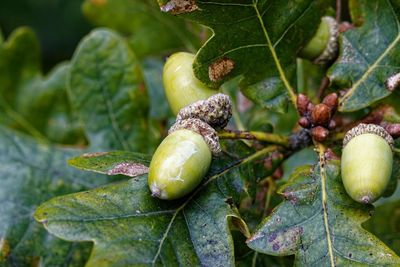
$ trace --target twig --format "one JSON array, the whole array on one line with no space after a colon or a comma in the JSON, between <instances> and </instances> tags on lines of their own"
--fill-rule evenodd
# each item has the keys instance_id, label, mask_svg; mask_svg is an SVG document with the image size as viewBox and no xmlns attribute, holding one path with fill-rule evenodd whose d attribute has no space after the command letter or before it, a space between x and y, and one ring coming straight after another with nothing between
<instances>
[{"instance_id":1,"label":"twig","mask_svg":"<svg viewBox=\"0 0 400 267\"><path fill-rule=\"evenodd\" d=\"M218 133L219 138L224 139L240 139L253 140L264 141L270 143L277 144L282 146L289 147L289 138L286 136L275 134L263 132L255 131L247 131L229 130L225 130Z\"/></svg>"},{"instance_id":2,"label":"twig","mask_svg":"<svg viewBox=\"0 0 400 267\"><path fill-rule=\"evenodd\" d=\"M320 86L318 90L317 97L320 101L321 100L327 87L329 86L330 81L328 77L326 75L322 80Z\"/></svg>"},{"instance_id":3,"label":"twig","mask_svg":"<svg viewBox=\"0 0 400 267\"><path fill-rule=\"evenodd\" d=\"M342 2L341 0L340 0L336 0L336 19L337 23L340 23L341 19Z\"/></svg>"}]
</instances>

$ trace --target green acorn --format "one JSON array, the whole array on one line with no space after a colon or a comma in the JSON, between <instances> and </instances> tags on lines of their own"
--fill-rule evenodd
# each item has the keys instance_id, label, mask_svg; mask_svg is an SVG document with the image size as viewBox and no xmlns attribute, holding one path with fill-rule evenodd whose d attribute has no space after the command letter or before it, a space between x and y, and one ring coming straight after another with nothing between
<instances>
[{"instance_id":1,"label":"green acorn","mask_svg":"<svg viewBox=\"0 0 400 267\"><path fill-rule=\"evenodd\" d=\"M300 57L308 59L312 61L317 64L323 64L330 61L336 57L338 49L338 35L339 33L337 21L332 17L327 16L323 17L315 35L313 37L308 43L300 52Z\"/></svg>"},{"instance_id":2,"label":"green acorn","mask_svg":"<svg viewBox=\"0 0 400 267\"><path fill-rule=\"evenodd\" d=\"M179 52L170 56L167 60L163 70L163 83L167 99L172 110L175 115L183 108L199 100L204 100L219 92L208 87L195 77L192 66L195 56L194 54L183 52Z\"/></svg>"},{"instance_id":3,"label":"green acorn","mask_svg":"<svg viewBox=\"0 0 400 267\"><path fill-rule=\"evenodd\" d=\"M159 146L154 154L149 167L148 183L153 196L163 199L170 200L182 197L189 193L198 186L207 172L210 166L212 158L212 154L216 155L220 153L220 149L218 136L215 130L206 123L199 119L190 118L183 120L178 120L171 128L168 135Z\"/></svg>"},{"instance_id":4,"label":"green acorn","mask_svg":"<svg viewBox=\"0 0 400 267\"><path fill-rule=\"evenodd\" d=\"M392 151L393 139L389 133L383 128L379 126L371 124L360 124L348 132L345 137L343 143L343 149L341 163L341 169L343 184L348 194L356 201L362 203L371 203L375 201L382 195L386 188L390 179L392 171L393 157Z\"/></svg>"}]
</instances>

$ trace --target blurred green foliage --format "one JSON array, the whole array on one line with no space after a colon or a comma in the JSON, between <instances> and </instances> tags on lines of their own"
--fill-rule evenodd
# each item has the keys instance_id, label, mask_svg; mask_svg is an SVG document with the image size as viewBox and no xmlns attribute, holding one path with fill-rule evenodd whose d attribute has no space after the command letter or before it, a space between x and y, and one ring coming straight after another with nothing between
<instances>
[{"instance_id":1,"label":"blurred green foliage","mask_svg":"<svg viewBox=\"0 0 400 267\"><path fill-rule=\"evenodd\" d=\"M43 66L46 71L59 62L70 58L76 46L81 38L88 33L91 28L81 11L82 0L70 0L66 1L60 0L42 0L38 1L34 0L2 0L0 3L0 28L2 31L5 39L15 29L20 26L29 26L35 31L39 39L43 56Z\"/></svg>"}]
</instances>

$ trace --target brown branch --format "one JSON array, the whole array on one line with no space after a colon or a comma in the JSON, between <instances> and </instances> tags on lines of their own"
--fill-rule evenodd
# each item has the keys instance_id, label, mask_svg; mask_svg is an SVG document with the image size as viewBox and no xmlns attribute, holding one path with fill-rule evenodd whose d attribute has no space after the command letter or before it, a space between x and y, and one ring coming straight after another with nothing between
<instances>
[{"instance_id":1,"label":"brown branch","mask_svg":"<svg viewBox=\"0 0 400 267\"><path fill-rule=\"evenodd\" d=\"M337 23L340 23L341 19L342 3L342 1L340 0L336 0L336 19Z\"/></svg>"},{"instance_id":2,"label":"brown branch","mask_svg":"<svg viewBox=\"0 0 400 267\"><path fill-rule=\"evenodd\" d=\"M321 100L323 96L325 91L328 87L330 83L330 81L328 77L326 75L322 80L319 88L317 93L317 97L320 101Z\"/></svg>"}]
</instances>

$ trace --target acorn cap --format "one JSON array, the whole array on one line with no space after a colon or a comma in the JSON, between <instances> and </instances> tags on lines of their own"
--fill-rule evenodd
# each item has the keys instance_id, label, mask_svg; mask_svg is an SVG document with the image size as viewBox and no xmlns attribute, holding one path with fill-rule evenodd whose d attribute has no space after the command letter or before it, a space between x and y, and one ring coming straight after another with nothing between
<instances>
[{"instance_id":1,"label":"acorn cap","mask_svg":"<svg viewBox=\"0 0 400 267\"><path fill-rule=\"evenodd\" d=\"M339 26L337 22L334 18L329 16L326 16L321 19L324 20L329 25L330 37L325 49L321 54L319 57L314 60L314 63L319 64L324 64L332 60L336 56L338 49Z\"/></svg>"},{"instance_id":2,"label":"acorn cap","mask_svg":"<svg viewBox=\"0 0 400 267\"><path fill-rule=\"evenodd\" d=\"M383 127L373 124L366 124L362 123L347 132L343 140L343 147L344 147L355 137L364 134L368 133L377 135L381 137L386 140L386 141L393 150L393 145L394 141L392 137Z\"/></svg>"},{"instance_id":3,"label":"acorn cap","mask_svg":"<svg viewBox=\"0 0 400 267\"><path fill-rule=\"evenodd\" d=\"M177 121L186 119L191 118L197 118L203 121L208 124L212 127L216 129L222 129L226 126L230 119L232 114L232 105L229 96L221 93L212 96L205 100L201 100L197 101L192 104L185 107L181 109L177 116Z\"/></svg>"},{"instance_id":4,"label":"acorn cap","mask_svg":"<svg viewBox=\"0 0 400 267\"><path fill-rule=\"evenodd\" d=\"M174 125L172 125L168 132L168 135L175 131L179 130L184 129L190 130L201 135L215 157L221 153L221 148L219 142L219 138L216 131L209 125L200 119L192 118L182 120L177 120Z\"/></svg>"}]
</instances>

